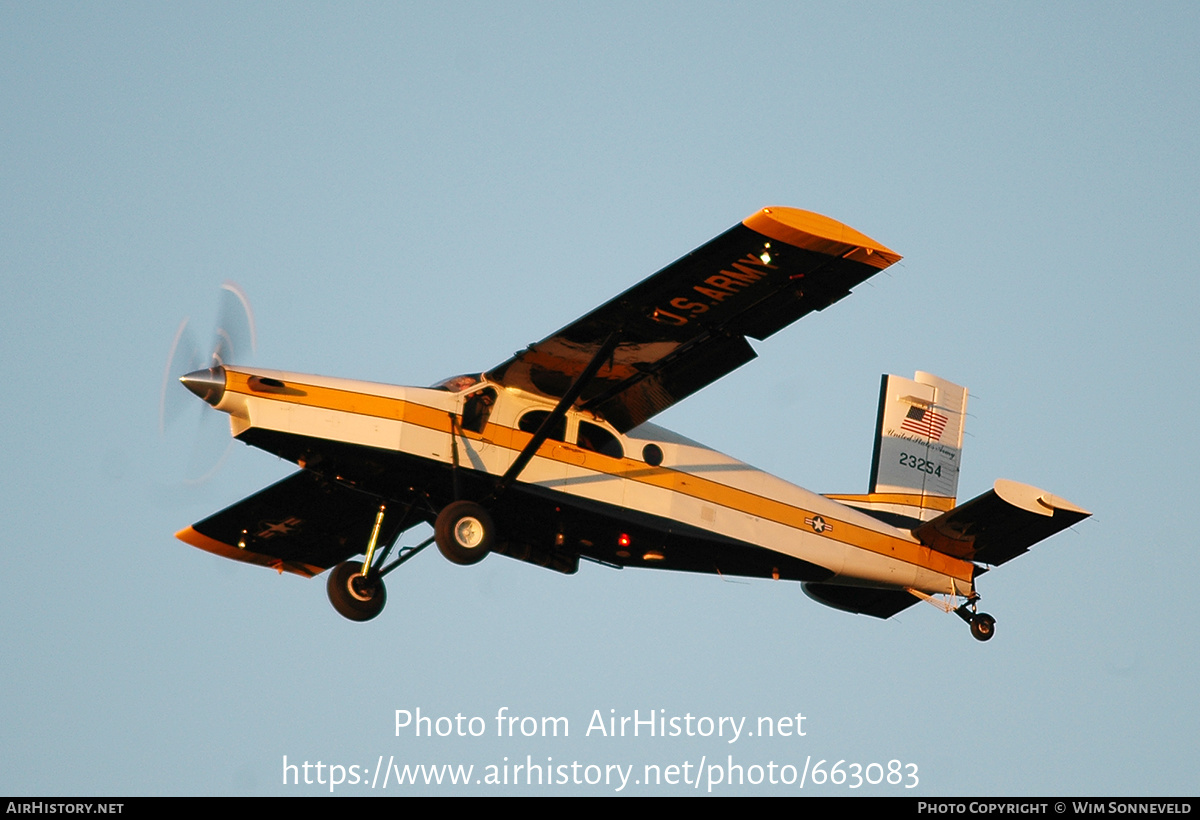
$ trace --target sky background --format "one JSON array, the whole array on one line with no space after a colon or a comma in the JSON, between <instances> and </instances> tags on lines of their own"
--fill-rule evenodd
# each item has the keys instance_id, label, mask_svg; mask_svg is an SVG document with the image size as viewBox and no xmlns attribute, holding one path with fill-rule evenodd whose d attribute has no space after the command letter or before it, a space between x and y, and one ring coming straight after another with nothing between
<instances>
[{"instance_id":1,"label":"sky background","mask_svg":"<svg viewBox=\"0 0 1200 820\"><path fill-rule=\"evenodd\" d=\"M282 786L283 760L376 768L377 762L487 764L673 764L912 763L918 787L743 786L716 794L1196 795L1200 645L1190 628L1200 556L1195 520L1198 280L1200 11L1194 3L834 4L98 4L0 2L0 409L0 510L6 559L0 603L0 793L51 795L328 794L329 786ZM927 370L971 389L960 498L981 494L1000 476L1039 485L1096 514L980 580L984 609L997 617L997 638L981 645L958 619L922 604L884 622L810 602L795 584L583 566L570 578L495 555L475 567L452 566L430 549L388 577L388 608L370 624L343 621L326 602L323 576L311 581L221 559L175 541L173 532L289 473L291 465L238 444L216 476L199 487L183 484L203 406L159 436L159 398L168 351L180 320L211 327L222 280L240 282L256 308L259 366L409 385L491 367L767 205L807 208L841 220L906 256L841 302L756 345L760 358L658 417L656 422L818 492L866 491L880 374ZM806 715L804 738L585 738L590 716L631 713L746 717ZM395 736L395 709L487 719L485 738ZM570 738L496 738L494 715L503 706L514 716L567 716ZM612 794L612 785L436 787L432 793ZM633 794L695 793L691 786L629 786ZM405 794L345 784L338 794Z\"/></svg>"}]
</instances>

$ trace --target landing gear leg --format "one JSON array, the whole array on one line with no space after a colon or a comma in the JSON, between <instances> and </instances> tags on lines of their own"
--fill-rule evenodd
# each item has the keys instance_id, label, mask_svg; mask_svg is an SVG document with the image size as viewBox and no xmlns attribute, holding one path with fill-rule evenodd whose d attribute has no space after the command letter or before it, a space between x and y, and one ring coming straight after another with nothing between
<instances>
[{"instance_id":1,"label":"landing gear leg","mask_svg":"<svg viewBox=\"0 0 1200 820\"><path fill-rule=\"evenodd\" d=\"M383 581L383 576L425 547L427 543L401 552L400 558L388 565L384 566L393 547L400 536L410 525L408 520L414 505L410 502L395 524L384 534L382 549L376 554L387 505L381 504L377 513L363 561L347 561L337 566L330 572L327 584L327 594L333 606L338 613L351 620L364 621L374 618L381 612L386 602L386 592Z\"/></svg>"}]
</instances>

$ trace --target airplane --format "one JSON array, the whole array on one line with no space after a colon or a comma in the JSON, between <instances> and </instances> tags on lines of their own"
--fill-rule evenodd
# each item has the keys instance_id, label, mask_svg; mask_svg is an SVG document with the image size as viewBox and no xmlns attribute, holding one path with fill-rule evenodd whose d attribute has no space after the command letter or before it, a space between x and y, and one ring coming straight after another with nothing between
<instances>
[{"instance_id":1,"label":"airplane","mask_svg":"<svg viewBox=\"0 0 1200 820\"><path fill-rule=\"evenodd\" d=\"M995 618L978 610L977 578L1091 513L1043 490L1002 478L978 498L956 503L968 390L927 373L882 378L869 489L865 494L815 494L651 423L650 418L757 356L748 339L762 341L811 311L824 310L901 256L835 219L793 208L767 207L567 326L484 372L453 377L430 387L404 387L240 366L214 355L213 366L180 377L187 389L229 417L233 437L298 465L290 476L175 534L185 543L227 558L312 577L330 569L326 587L333 608L351 621L369 621L385 608L385 577L432 543L453 564L473 565L493 552L570 575L583 559L610 568L640 567L799 582L811 599L842 610L886 619L924 600L960 617L981 642L994 636ZM417 545L395 549L401 535L418 524L432 525L433 534Z\"/></svg>"}]
</instances>

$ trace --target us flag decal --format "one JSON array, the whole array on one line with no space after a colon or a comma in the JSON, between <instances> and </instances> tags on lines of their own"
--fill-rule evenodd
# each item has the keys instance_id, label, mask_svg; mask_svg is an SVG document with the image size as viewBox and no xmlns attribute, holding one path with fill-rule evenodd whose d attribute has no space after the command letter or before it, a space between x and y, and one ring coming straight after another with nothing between
<instances>
[{"instance_id":1,"label":"us flag decal","mask_svg":"<svg viewBox=\"0 0 1200 820\"><path fill-rule=\"evenodd\" d=\"M948 422L948 418L931 410L915 407L911 407L901 424L903 430L935 440L940 440L942 432Z\"/></svg>"}]
</instances>

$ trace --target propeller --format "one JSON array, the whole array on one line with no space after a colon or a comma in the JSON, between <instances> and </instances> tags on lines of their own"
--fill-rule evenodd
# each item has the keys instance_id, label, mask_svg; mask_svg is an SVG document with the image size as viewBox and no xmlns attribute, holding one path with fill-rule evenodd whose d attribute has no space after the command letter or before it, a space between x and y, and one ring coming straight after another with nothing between
<instances>
[{"instance_id":1,"label":"propeller","mask_svg":"<svg viewBox=\"0 0 1200 820\"><path fill-rule=\"evenodd\" d=\"M231 280L221 285L216 323L210 344L204 348L198 343L189 317L183 320L176 331L165 367L160 395L159 435L165 438L181 427L192 426L192 455L186 471L185 483L191 484L204 482L217 472L231 450L233 441L218 415L211 412L182 385L172 384L188 374L233 363L248 364L257 346L252 307L242 288ZM196 417L189 426L182 421L190 415ZM220 442L222 437L226 440L223 446Z\"/></svg>"}]
</instances>

